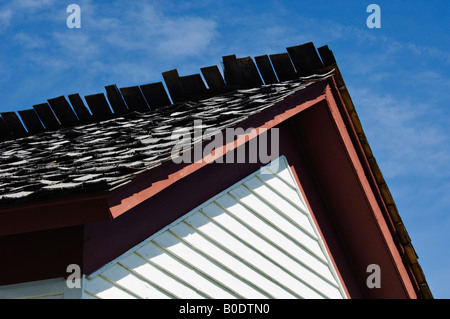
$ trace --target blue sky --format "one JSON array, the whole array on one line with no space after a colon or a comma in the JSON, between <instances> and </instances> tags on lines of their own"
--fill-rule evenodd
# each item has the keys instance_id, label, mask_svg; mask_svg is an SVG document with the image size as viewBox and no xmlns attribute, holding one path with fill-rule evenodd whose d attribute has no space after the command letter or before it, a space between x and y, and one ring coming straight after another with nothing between
<instances>
[{"instance_id":1,"label":"blue sky","mask_svg":"<svg viewBox=\"0 0 450 319\"><path fill-rule=\"evenodd\" d=\"M333 50L373 151L396 202L435 298L450 298L450 256L447 244L450 240L450 109L448 105L450 98L450 7L445 0L425 1L366 1L358 0L336 1L233 1L207 0L187 1L155 0L151 1L29 0L16 0L0 2L0 112L27 109L50 98L77 93L83 96L104 91L104 86L115 83L120 87L162 81L161 72L177 68L181 76L200 72L200 67L220 64L222 55L235 54L239 57L286 52L286 47L313 41L317 47L327 44ZM66 27L67 7L72 2L81 7L81 29L70 29ZM368 29L366 8L373 2L381 7L381 29Z\"/></svg>"}]
</instances>

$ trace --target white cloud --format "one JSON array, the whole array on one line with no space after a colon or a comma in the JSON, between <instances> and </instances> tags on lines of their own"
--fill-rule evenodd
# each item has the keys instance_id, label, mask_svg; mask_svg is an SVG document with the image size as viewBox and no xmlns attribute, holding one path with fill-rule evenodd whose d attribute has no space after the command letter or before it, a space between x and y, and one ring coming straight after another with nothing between
<instances>
[{"instance_id":1,"label":"white cloud","mask_svg":"<svg viewBox=\"0 0 450 319\"><path fill-rule=\"evenodd\" d=\"M118 49L126 51L133 51L138 50L147 51L153 51L154 54L168 58L180 56L186 56L201 55L206 48L213 42L217 34L216 30L217 24L212 20L190 15L173 16L166 14L151 4L140 4L138 6L126 9L122 14L122 20L112 16L106 17L102 17L94 24L101 29L109 28L107 41Z\"/></svg>"},{"instance_id":2,"label":"white cloud","mask_svg":"<svg viewBox=\"0 0 450 319\"><path fill-rule=\"evenodd\" d=\"M434 58L442 59L446 64L450 64L450 53L441 50L432 46L422 46L412 43L406 43L405 45L406 49L410 50L410 51L419 56L426 56Z\"/></svg>"},{"instance_id":3,"label":"white cloud","mask_svg":"<svg viewBox=\"0 0 450 319\"><path fill-rule=\"evenodd\" d=\"M44 38L37 36L32 36L28 34L23 32L19 32L14 35L14 39L18 45L19 45L28 50L43 48L48 44L46 40Z\"/></svg>"},{"instance_id":4,"label":"white cloud","mask_svg":"<svg viewBox=\"0 0 450 319\"><path fill-rule=\"evenodd\" d=\"M13 15L13 11L9 8L3 8L5 9L0 9L0 32L4 31L5 30L9 27Z\"/></svg>"},{"instance_id":5,"label":"white cloud","mask_svg":"<svg viewBox=\"0 0 450 319\"><path fill-rule=\"evenodd\" d=\"M14 0L14 6L25 9L35 9L54 4L56 2L53 0Z\"/></svg>"},{"instance_id":6,"label":"white cloud","mask_svg":"<svg viewBox=\"0 0 450 319\"><path fill-rule=\"evenodd\" d=\"M161 31L159 32L159 44L157 47L162 54L174 56L175 55L201 55L204 51L213 41L216 35L216 22L196 17L181 17L183 18L169 19L165 19L161 25Z\"/></svg>"},{"instance_id":7,"label":"white cloud","mask_svg":"<svg viewBox=\"0 0 450 319\"><path fill-rule=\"evenodd\" d=\"M39 1L23 0L16 2L11 2L0 11L0 18L4 20L2 26L7 29L9 21L13 21L18 26L24 23L37 26L39 31L35 28L23 27L19 33L8 35L16 49L17 62L21 65L28 65L51 82L69 73L78 75L77 81L91 82L94 78L98 80L104 79L109 82L125 81L137 83L160 77L166 65L172 69L172 62L182 67L192 56L202 56L214 42L217 35L217 25L212 19L199 17L193 14L185 14L166 12L152 4L114 2L109 5L100 4L87 0L78 0L81 8L82 29L67 29L65 22L67 15L65 9L67 4L57 4L52 0ZM24 14L31 10L40 10L38 14ZM12 71L9 63L2 68ZM155 68L155 64L161 67Z\"/></svg>"},{"instance_id":8,"label":"white cloud","mask_svg":"<svg viewBox=\"0 0 450 319\"><path fill-rule=\"evenodd\" d=\"M443 169L450 160L450 137L447 130L443 127L434 123L427 117L427 112L434 106L405 97L400 98L389 95L377 94L367 88L353 88L351 93L355 103L369 141L377 159L383 165L382 170L387 178L392 178L400 176L422 176L431 175L436 177L449 176L450 172Z\"/></svg>"},{"instance_id":9,"label":"white cloud","mask_svg":"<svg viewBox=\"0 0 450 319\"><path fill-rule=\"evenodd\" d=\"M25 21L26 22L32 21L35 19L42 19L55 18L55 13L58 7L56 4L55 0L11 0L11 1L4 3L0 10L0 32L5 31L10 27L12 20L17 24L19 24ZM35 13L40 10L39 14Z\"/></svg>"},{"instance_id":10,"label":"white cloud","mask_svg":"<svg viewBox=\"0 0 450 319\"><path fill-rule=\"evenodd\" d=\"M100 53L99 43L87 32L68 32L64 30L60 32L56 32L52 33L52 43L56 48L59 52L64 54L64 58L66 59L68 64L79 63L83 61L89 62L99 57Z\"/></svg>"}]
</instances>

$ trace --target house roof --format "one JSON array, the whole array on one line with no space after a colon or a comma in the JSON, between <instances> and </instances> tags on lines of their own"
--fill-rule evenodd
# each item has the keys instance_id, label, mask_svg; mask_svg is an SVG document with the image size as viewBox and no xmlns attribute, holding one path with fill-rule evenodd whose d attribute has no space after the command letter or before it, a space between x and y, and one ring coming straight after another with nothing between
<instances>
[{"instance_id":1,"label":"house roof","mask_svg":"<svg viewBox=\"0 0 450 319\"><path fill-rule=\"evenodd\" d=\"M162 82L118 89L115 85L105 87L106 95L102 93L85 96L86 106L78 94L68 95L69 102L64 96L51 99L28 110L0 113L0 208L47 199L52 201L57 197L68 198L74 195L109 191L131 182L137 176L156 167L169 160L171 150L177 141L170 135L178 128L193 129L193 120L202 119L203 128L212 128L218 131L236 124L255 114L263 111L314 83L321 81L333 74L333 80L342 100L359 144L362 148L361 159L365 164L382 199L395 229L394 236L398 238L405 252L407 260L425 297L432 297L408 235L398 212L394 201L368 143L352 101L332 53L326 45L317 50L312 43L287 48L288 53L258 56L254 60L249 57L239 58L232 56L223 57L223 77L216 66L200 69L208 88L199 74L179 77L177 70L164 72L163 76L168 95Z\"/></svg>"},{"instance_id":2,"label":"house roof","mask_svg":"<svg viewBox=\"0 0 450 319\"><path fill-rule=\"evenodd\" d=\"M140 173L155 167L170 157L170 151L178 141L170 136L177 128L192 129L194 119L202 120L203 128L221 129L232 125L268 107L321 78L310 75L324 66L312 42L303 45L288 48L289 53L259 56L255 58L256 65L250 57L238 58L233 55L223 57L224 78L216 66L201 68L201 72L208 85L208 89L200 75L179 76L177 70L165 71L163 75L168 94L161 82L117 89L116 85L105 86L106 94L101 93L85 96L86 106L78 93L53 98L30 109L16 112L5 112L0 114L0 206L6 206L49 198L62 197L97 191L107 191L128 182ZM327 59L327 50L322 49L322 59ZM318 73L328 73L328 69Z\"/></svg>"},{"instance_id":3,"label":"house roof","mask_svg":"<svg viewBox=\"0 0 450 319\"><path fill-rule=\"evenodd\" d=\"M128 182L140 174L158 166L171 158L171 150L180 140L173 133L182 131L193 136L194 121L200 120L203 130L207 128L215 132L234 125L263 110L316 82L327 78L331 74L326 74L284 82L266 85L251 89L241 89L198 101L187 101L145 112L133 111L108 120L44 132L1 142L0 167L0 204L5 205L29 202L43 199L61 197L97 191L109 191Z\"/></svg>"}]
</instances>

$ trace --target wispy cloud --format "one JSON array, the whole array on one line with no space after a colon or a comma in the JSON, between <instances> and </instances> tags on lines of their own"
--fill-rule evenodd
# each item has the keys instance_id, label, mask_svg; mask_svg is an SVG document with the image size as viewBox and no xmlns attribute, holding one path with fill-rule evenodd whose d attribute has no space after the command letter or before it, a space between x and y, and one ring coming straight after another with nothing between
<instances>
[{"instance_id":1,"label":"wispy cloud","mask_svg":"<svg viewBox=\"0 0 450 319\"><path fill-rule=\"evenodd\" d=\"M161 34L160 34L163 40L158 44L158 49L162 54L179 55L201 55L202 53L214 39L216 35L216 23L213 21L197 17L183 17L172 20L168 20L162 23Z\"/></svg>"},{"instance_id":2,"label":"wispy cloud","mask_svg":"<svg viewBox=\"0 0 450 319\"><path fill-rule=\"evenodd\" d=\"M437 177L450 176L450 172L443 169L450 160L450 137L447 129L430 121L426 115L431 105L405 97L401 98L377 93L367 88L355 88L351 94L358 105L358 110L370 142L377 158L382 161L384 174L389 178L411 176L423 176L432 175Z\"/></svg>"},{"instance_id":3,"label":"wispy cloud","mask_svg":"<svg viewBox=\"0 0 450 319\"><path fill-rule=\"evenodd\" d=\"M450 53L445 51L443 51L435 47L431 46L418 45L414 43L408 42L404 44L397 42L397 44L405 50L407 50L413 53L418 56L436 58L445 62L445 64L449 65L450 63ZM393 42L391 38L389 42Z\"/></svg>"},{"instance_id":4,"label":"wispy cloud","mask_svg":"<svg viewBox=\"0 0 450 319\"><path fill-rule=\"evenodd\" d=\"M7 29L9 26L11 22L11 20L13 16L13 11L9 8L3 8L1 9L0 10L0 32L1 32Z\"/></svg>"},{"instance_id":5,"label":"wispy cloud","mask_svg":"<svg viewBox=\"0 0 450 319\"><path fill-rule=\"evenodd\" d=\"M108 36L104 38L104 42L118 50L125 51L144 51L154 55L170 57L179 56L190 56L201 55L204 50L212 43L217 35L217 25L215 21L193 15L181 15L174 16L164 13L152 4L136 4L130 8L123 8L121 16L117 17L117 13L103 16L96 13L90 22L91 32L106 32Z\"/></svg>"},{"instance_id":6,"label":"wispy cloud","mask_svg":"<svg viewBox=\"0 0 450 319\"><path fill-rule=\"evenodd\" d=\"M16 42L17 45L28 50L38 49L46 47L46 45L48 45L47 41L43 38L39 36L33 36L29 34L22 32L18 32L20 33L16 33L13 37Z\"/></svg>"},{"instance_id":7,"label":"wispy cloud","mask_svg":"<svg viewBox=\"0 0 450 319\"><path fill-rule=\"evenodd\" d=\"M15 24L21 23L23 18L27 22L36 19L47 18L46 13L51 12L57 8L55 0L10 0L2 3L0 10L0 31L4 31L8 29L11 25L11 21L14 19ZM41 13L39 15L35 15L36 11Z\"/></svg>"},{"instance_id":8,"label":"wispy cloud","mask_svg":"<svg viewBox=\"0 0 450 319\"><path fill-rule=\"evenodd\" d=\"M13 2L15 6L19 8L34 9L39 8L50 5L55 3L55 1L53 0L14 0Z\"/></svg>"},{"instance_id":9,"label":"wispy cloud","mask_svg":"<svg viewBox=\"0 0 450 319\"><path fill-rule=\"evenodd\" d=\"M40 96L44 81L50 95L65 82L68 90L78 85L81 90L89 84L97 83L95 91L101 90L103 86L98 86L99 81L105 85L123 81L125 85L147 81L160 80L161 72L177 65L188 65L192 57L202 56L213 46L217 36L217 23L212 19L196 15L167 12L162 5L137 2L114 2L106 4L85 0L77 1L81 8L82 29L68 29L66 25L66 4L50 0L40 1L22 0L9 2L0 6L1 32L9 29L13 20L15 30L20 29L17 33L9 32L5 33L5 46L15 49L0 53L0 69L17 83L28 82L28 90L34 99ZM14 96L13 92L18 92L19 88L12 88L5 99L6 103L20 104L24 95ZM27 67L40 76L38 81L35 76L23 73L24 79L18 78ZM1 85L8 85L4 76L0 81ZM60 90L56 95L67 94L66 90Z\"/></svg>"}]
</instances>

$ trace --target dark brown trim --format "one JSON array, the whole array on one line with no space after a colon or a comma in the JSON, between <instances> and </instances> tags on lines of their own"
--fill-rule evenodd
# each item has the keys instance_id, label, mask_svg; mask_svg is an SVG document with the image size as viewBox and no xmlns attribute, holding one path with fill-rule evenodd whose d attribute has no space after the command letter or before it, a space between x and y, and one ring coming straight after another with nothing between
<instances>
[{"instance_id":1,"label":"dark brown trim","mask_svg":"<svg viewBox=\"0 0 450 319\"><path fill-rule=\"evenodd\" d=\"M6 285L68 276L67 270L67 266L71 264L82 265L83 233L83 225L78 226L69 227L4 236L0 236L0 285Z\"/></svg>"},{"instance_id":2,"label":"dark brown trim","mask_svg":"<svg viewBox=\"0 0 450 319\"><path fill-rule=\"evenodd\" d=\"M353 160L355 172L360 176L361 185L365 190L365 194L370 197L371 204L374 208L374 218L376 219L381 231L386 239L386 248L390 250L394 261L398 268L398 274L403 278L404 288L408 295L415 298L422 295L419 285L407 257L407 254L402 244L401 237L388 210L388 204L392 205L394 201L387 203L383 195L378 182L375 174L380 174L380 172L374 172L372 168L373 166L368 159L364 147L361 142L360 136L355 127L355 120L353 120L337 88L336 82L333 77L330 82L330 86L327 90L327 102L331 105L331 110L336 109L333 115L335 119L335 123L339 126L348 149L350 149L355 159Z\"/></svg>"},{"instance_id":3,"label":"dark brown trim","mask_svg":"<svg viewBox=\"0 0 450 319\"><path fill-rule=\"evenodd\" d=\"M333 225L353 271L359 283L360 288L364 297L373 298L415 298L414 290L406 290L405 286L409 287L410 283L401 260L397 258L398 252L393 249L393 242L384 222L380 217L380 209L366 180L352 145L347 143L348 139L342 126L332 114L337 110L330 104L323 103L305 111L296 120L297 135L300 140L300 146L306 156L311 175L319 191L322 202L326 208L326 215L312 207L319 226L326 225L326 220ZM381 289L369 289L366 284L367 275L366 270L369 264L377 264L382 268ZM327 239L328 233L324 230L323 234L328 244L333 244L333 240Z\"/></svg>"},{"instance_id":4,"label":"dark brown trim","mask_svg":"<svg viewBox=\"0 0 450 319\"><path fill-rule=\"evenodd\" d=\"M10 235L14 234L79 225L111 219L111 215L107 203L107 193L98 194L56 199L33 203L7 207L0 207L0 236Z\"/></svg>"},{"instance_id":5,"label":"dark brown trim","mask_svg":"<svg viewBox=\"0 0 450 319\"><path fill-rule=\"evenodd\" d=\"M432 295L427 285L422 271L417 261L417 257L410 243L410 239L398 213L394 201L370 148L367 141L360 122L345 87L338 89L336 80L333 78L330 84L331 90L336 104L347 129L360 161L373 193L377 201L393 240L411 280L416 294L422 298L432 298ZM347 99L347 105L339 91L343 90ZM411 247L412 253L407 251ZM353 107L347 106L349 102ZM417 280L422 278L422 283ZM421 285L425 282L425 286Z\"/></svg>"}]
</instances>

